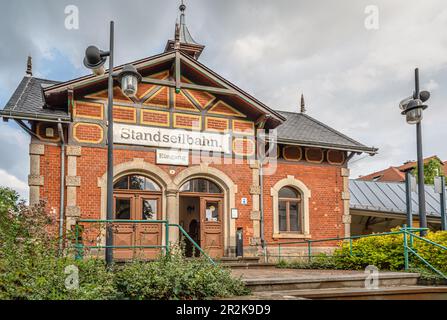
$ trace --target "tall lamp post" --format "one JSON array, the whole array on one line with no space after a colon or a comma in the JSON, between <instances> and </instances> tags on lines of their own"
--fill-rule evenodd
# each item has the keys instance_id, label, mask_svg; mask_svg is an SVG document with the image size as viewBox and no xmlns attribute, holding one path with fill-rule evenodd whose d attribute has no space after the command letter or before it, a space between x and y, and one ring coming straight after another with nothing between
<instances>
[{"instance_id":1,"label":"tall lamp post","mask_svg":"<svg viewBox=\"0 0 447 320\"><path fill-rule=\"evenodd\" d=\"M86 50L84 61L84 65L91 70L96 75L103 75L105 72L104 65L108 56L109 60L108 89L107 126L108 126L107 137L108 152L107 161L107 194L106 217L109 221L114 219L113 210L113 165L114 161L113 156L113 100L114 78L119 80L123 93L127 96L135 96L138 89L138 84L141 80L141 76L133 65L125 65L119 74L113 73L114 55L114 22L110 21L110 44L109 51L103 51L95 46L89 46ZM113 233L110 227L106 227L106 250L105 255L107 266L113 262Z\"/></svg>"},{"instance_id":2,"label":"tall lamp post","mask_svg":"<svg viewBox=\"0 0 447 320\"><path fill-rule=\"evenodd\" d=\"M427 91L420 91L419 84L419 69L415 68L415 90L413 95L401 101L400 108L402 111L402 115L405 115L407 123L416 125L417 141L417 159L418 181L418 194L419 216L420 228L427 228L426 210L425 203L425 190L424 167L422 144L422 132L421 123L423 116L423 110L427 109L428 106L423 104L430 98L430 93ZM424 229L421 233L421 236L425 236L427 233Z\"/></svg>"}]
</instances>

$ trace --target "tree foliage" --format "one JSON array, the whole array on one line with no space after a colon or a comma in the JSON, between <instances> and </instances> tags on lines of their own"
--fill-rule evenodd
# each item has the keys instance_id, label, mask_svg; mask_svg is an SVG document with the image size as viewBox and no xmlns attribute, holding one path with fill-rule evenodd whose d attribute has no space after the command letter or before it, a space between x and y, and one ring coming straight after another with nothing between
<instances>
[{"instance_id":1,"label":"tree foliage","mask_svg":"<svg viewBox=\"0 0 447 320\"><path fill-rule=\"evenodd\" d=\"M432 185L434 184L435 177L438 176L444 176L443 163L436 159L431 159L430 161L424 164L424 176L425 184ZM416 178L417 180L418 174L417 166L412 172L412 173Z\"/></svg>"},{"instance_id":2,"label":"tree foliage","mask_svg":"<svg viewBox=\"0 0 447 320\"><path fill-rule=\"evenodd\" d=\"M16 210L18 206L19 202L19 195L15 190L5 187L0 187L0 212L5 212L9 210L10 209Z\"/></svg>"}]
</instances>

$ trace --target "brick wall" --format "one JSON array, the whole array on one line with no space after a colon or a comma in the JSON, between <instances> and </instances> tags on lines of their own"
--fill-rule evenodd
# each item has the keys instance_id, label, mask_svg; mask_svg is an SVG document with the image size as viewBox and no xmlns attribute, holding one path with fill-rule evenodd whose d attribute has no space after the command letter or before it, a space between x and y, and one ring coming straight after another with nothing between
<instances>
[{"instance_id":1,"label":"brick wall","mask_svg":"<svg viewBox=\"0 0 447 320\"><path fill-rule=\"evenodd\" d=\"M312 235L312 239L339 237L344 237L344 226L342 221L343 211L343 203L342 199L343 185L343 181L341 175L341 167L337 166L324 164L294 163L279 161L276 175L270 176L266 176L264 180L264 186L265 200L264 204L266 224L264 228L267 242L277 241L272 239L273 229L272 218L272 204L271 189L278 181L287 178L290 174L305 184L311 192L311 197L309 201L310 234ZM314 244L317 246L328 246L328 243Z\"/></svg>"},{"instance_id":2,"label":"brick wall","mask_svg":"<svg viewBox=\"0 0 447 320\"><path fill-rule=\"evenodd\" d=\"M313 239L344 236L344 227L342 223L343 207L342 197L343 185L340 166L325 164L311 164L303 162L292 162L279 161L277 171L275 175L264 177L264 196L265 234L267 242L286 241L295 241L291 239L273 240L273 222L271 188L279 181L291 175L303 182L311 191L312 195L309 202L310 222L310 232ZM106 148L82 147L82 153L77 162L77 171L81 179L81 187L77 189L77 205L81 208L82 218L100 218L101 202L101 191L98 185L98 178L102 177L106 171L107 152ZM244 243L247 247L254 234L253 223L251 219L252 205L252 197L250 190L252 183L252 170L245 160L243 163L230 165L224 164L210 164L210 166L222 171L238 186L238 192L235 200L239 213L239 217L236 221L236 228L244 228ZM41 170L45 183L41 190L41 199L48 201L48 207L58 215L59 211L60 169L60 147L47 145L41 163ZM155 164L155 151L149 151L116 149L114 153L115 157L115 165L131 161L135 158L140 158L149 163ZM168 173L172 166L158 166ZM178 174L186 168L175 166L176 174ZM248 205L241 205L241 198L248 198ZM320 246L336 245L334 243L324 243Z\"/></svg>"}]
</instances>

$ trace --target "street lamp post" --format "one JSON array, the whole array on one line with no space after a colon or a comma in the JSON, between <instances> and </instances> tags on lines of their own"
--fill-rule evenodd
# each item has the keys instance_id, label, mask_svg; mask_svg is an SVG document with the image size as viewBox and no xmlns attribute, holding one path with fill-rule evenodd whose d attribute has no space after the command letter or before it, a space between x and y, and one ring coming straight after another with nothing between
<instances>
[{"instance_id":1,"label":"street lamp post","mask_svg":"<svg viewBox=\"0 0 447 320\"><path fill-rule=\"evenodd\" d=\"M113 154L113 99L114 77L117 77L120 82L123 93L128 96L134 96L138 88L138 84L141 80L141 76L133 65L126 65L120 73L116 74L113 73L114 55L114 22L110 21L110 44L109 51L103 51L94 46L89 46L86 50L84 61L84 65L88 68L92 70L95 75L103 75L105 72L104 65L108 56L109 60L108 89L107 126L107 143L108 147L107 160L107 194L106 219L110 221L114 219L113 210L113 165L114 161ZM110 227L106 226L106 248L105 257L108 267L113 261L113 233Z\"/></svg>"},{"instance_id":2,"label":"street lamp post","mask_svg":"<svg viewBox=\"0 0 447 320\"><path fill-rule=\"evenodd\" d=\"M415 68L415 90L413 95L405 99L399 104L402 111L402 115L406 116L407 123L416 125L417 143L417 159L418 181L418 194L419 216L420 228L427 228L426 210L425 201L425 190L424 165L422 143L422 130L421 123L423 116L423 111L429 106L422 104L430 98L430 93L427 91L420 91L419 84L419 69ZM425 236L427 232L425 230L421 232L421 236Z\"/></svg>"}]
</instances>

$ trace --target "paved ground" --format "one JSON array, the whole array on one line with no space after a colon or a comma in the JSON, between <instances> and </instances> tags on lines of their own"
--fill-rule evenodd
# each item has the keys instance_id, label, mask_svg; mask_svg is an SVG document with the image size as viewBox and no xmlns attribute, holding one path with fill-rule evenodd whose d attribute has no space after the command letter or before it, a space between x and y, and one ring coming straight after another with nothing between
<instances>
[{"instance_id":1,"label":"paved ground","mask_svg":"<svg viewBox=\"0 0 447 320\"><path fill-rule=\"evenodd\" d=\"M311 270L291 269L269 268L264 269L260 268L261 269L233 269L232 274L237 277L241 277L244 279L267 279L276 278L274 279L283 278L298 278L307 279L333 277L351 275L364 275L366 274L362 271L330 270Z\"/></svg>"}]
</instances>

